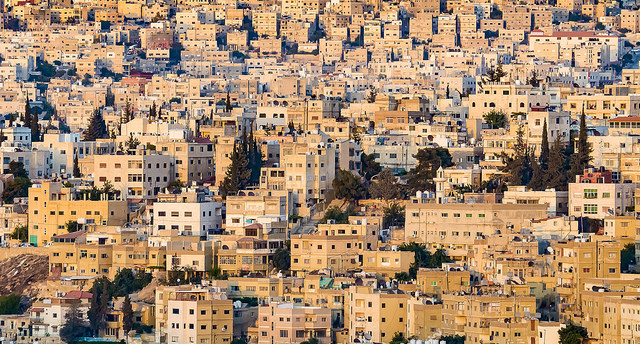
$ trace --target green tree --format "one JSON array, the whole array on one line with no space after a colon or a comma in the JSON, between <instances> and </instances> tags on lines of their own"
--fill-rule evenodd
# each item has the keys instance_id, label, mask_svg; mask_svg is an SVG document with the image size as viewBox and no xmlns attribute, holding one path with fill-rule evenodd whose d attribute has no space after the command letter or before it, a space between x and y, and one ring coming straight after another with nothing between
<instances>
[{"instance_id":1,"label":"green tree","mask_svg":"<svg viewBox=\"0 0 640 344\"><path fill-rule=\"evenodd\" d=\"M132 135L134 134L132 133L130 133L130 135L126 142L125 141L125 146L127 150L127 152L135 151L139 144L140 146L140 141Z\"/></svg>"},{"instance_id":2,"label":"green tree","mask_svg":"<svg viewBox=\"0 0 640 344\"><path fill-rule=\"evenodd\" d=\"M71 306L65 315L65 322L61 328L59 332L60 337L63 341L67 343L71 343L75 342L75 339L81 337L85 336L88 331L88 329L82 317L82 312L79 310L80 302L79 300L72 301Z\"/></svg>"},{"instance_id":3,"label":"green tree","mask_svg":"<svg viewBox=\"0 0 640 344\"><path fill-rule=\"evenodd\" d=\"M375 154L368 154L362 153L361 158L361 175L365 177L366 180L370 181L372 177L376 175L382 171L381 165L376 161Z\"/></svg>"},{"instance_id":4,"label":"green tree","mask_svg":"<svg viewBox=\"0 0 640 344\"><path fill-rule=\"evenodd\" d=\"M439 148L424 148L419 150L415 156L417 163L416 167L409 172L408 184L410 192L414 193L417 191L434 190L433 178L435 178L437 170L441 167L445 168L453 166L452 158L447 148L437 147Z\"/></svg>"},{"instance_id":5,"label":"green tree","mask_svg":"<svg viewBox=\"0 0 640 344\"><path fill-rule=\"evenodd\" d=\"M466 336L462 336L456 335L452 336L448 335L450 336L441 336L439 340L442 341L443 341L447 344L464 344L466 339Z\"/></svg>"},{"instance_id":6,"label":"green tree","mask_svg":"<svg viewBox=\"0 0 640 344\"><path fill-rule=\"evenodd\" d=\"M132 104L127 99L124 110L122 113L121 118L121 124L125 124L129 122L134 119L134 114L132 106Z\"/></svg>"},{"instance_id":7,"label":"green tree","mask_svg":"<svg viewBox=\"0 0 640 344\"><path fill-rule=\"evenodd\" d=\"M483 117L484 120L488 125L491 129L505 128L507 122L506 118L506 115L503 111L491 110L490 111L484 114Z\"/></svg>"},{"instance_id":8,"label":"green tree","mask_svg":"<svg viewBox=\"0 0 640 344\"><path fill-rule=\"evenodd\" d=\"M22 242L27 242L28 240L28 226L24 225L20 225L15 227L13 232L11 234L11 239L18 240Z\"/></svg>"},{"instance_id":9,"label":"green tree","mask_svg":"<svg viewBox=\"0 0 640 344\"><path fill-rule=\"evenodd\" d=\"M89 125L85 133L84 141L96 141L97 139L101 139L107 137L107 130L105 122L102 113L99 109L95 109L89 121Z\"/></svg>"},{"instance_id":10,"label":"green tree","mask_svg":"<svg viewBox=\"0 0 640 344\"><path fill-rule=\"evenodd\" d=\"M403 333L399 332L395 332L389 344L403 344L408 342Z\"/></svg>"},{"instance_id":11,"label":"green tree","mask_svg":"<svg viewBox=\"0 0 640 344\"><path fill-rule=\"evenodd\" d=\"M24 164L23 162L15 161L11 161L9 165L9 172L7 172L11 174L15 177L14 178L18 177L19 178L28 178L28 173L26 169L24 168Z\"/></svg>"},{"instance_id":12,"label":"green tree","mask_svg":"<svg viewBox=\"0 0 640 344\"><path fill-rule=\"evenodd\" d=\"M366 194L366 190L358 178L354 174L347 170L338 169L336 177L335 177L332 183L334 193L336 198L343 199L351 203L357 203L359 200L364 198Z\"/></svg>"},{"instance_id":13,"label":"green tree","mask_svg":"<svg viewBox=\"0 0 640 344\"><path fill-rule=\"evenodd\" d=\"M534 69L531 77L528 81L528 84L535 88L539 87L539 82L536 70Z\"/></svg>"},{"instance_id":14,"label":"green tree","mask_svg":"<svg viewBox=\"0 0 640 344\"><path fill-rule=\"evenodd\" d=\"M232 105L229 92L227 92L225 103L225 111L227 112L231 112L233 108Z\"/></svg>"},{"instance_id":15,"label":"green tree","mask_svg":"<svg viewBox=\"0 0 640 344\"><path fill-rule=\"evenodd\" d=\"M567 160L568 160L565 149L561 141L561 137L557 136L549 152L549 160L547 173L548 179L548 188L554 188L558 191L566 191L568 187L567 180Z\"/></svg>"},{"instance_id":16,"label":"green tree","mask_svg":"<svg viewBox=\"0 0 640 344\"><path fill-rule=\"evenodd\" d=\"M375 103L377 95L377 90L372 84L369 88L369 91L367 95L366 99L368 103Z\"/></svg>"},{"instance_id":17,"label":"green tree","mask_svg":"<svg viewBox=\"0 0 640 344\"><path fill-rule=\"evenodd\" d=\"M105 325L105 317L108 309L109 293L108 286L109 288L109 281L106 277L95 280L91 289L92 296L89 309L87 315L90 322L90 327L91 331L94 336L99 335L100 330L104 329Z\"/></svg>"},{"instance_id":18,"label":"green tree","mask_svg":"<svg viewBox=\"0 0 640 344\"><path fill-rule=\"evenodd\" d=\"M127 333L133 329L133 311L131 301L129 295L125 295L122 307L122 324L125 335L129 335Z\"/></svg>"},{"instance_id":19,"label":"green tree","mask_svg":"<svg viewBox=\"0 0 640 344\"><path fill-rule=\"evenodd\" d=\"M72 174L74 178L80 178L81 174L79 166L79 161L77 151L74 155L73 164L73 172Z\"/></svg>"},{"instance_id":20,"label":"green tree","mask_svg":"<svg viewBox=\"0 0 640 344\"><path fill-rule=\"evenodd\" d=\"M560 339L560 344L583 344L584 340L588 338L588 334L587 329L583 327L576 324L570 321L565 327L561 328L558 332Z\"/></svg>"},{"instance_id":21,"label":"green tree","mask_svg":"<svg viewBox=\"0 0 640 344\"><path fill-rule=\"evenodd\" d=\"M73 220L70 220L65 223L65 227L68 233L76 232L77 231L81 230L81 227L78 222Z\"/></svg>"},{"instance_id":22,"label":"green tree","mask_svg":"<svg viewBox=\"0 0 640 344\"><path fill-rule=\"evenodd\" d=\"M513 147L514 152L511 156L505 152L502 153L502 159L504 166L502 167L502 171L508 173L508 182L512 185L527 185L531 180L533 172L531 161L531 156L524 140L524 130L522 125L518 127L516 134L516 141Z\"/></svg>"},{"instance_id":23,"label":"green tree","mask_svg":"<svg viewBox=\"0 0 640 344\"><path fill-rule=\"evenodd\" d=\"M177 180L174 180L167 185L167 188L171 190L176 190L181 189L186 186L185 185L180 179L175 179Z\"/></svg>"},{"instance_id":24,"label":"green tree","mask_svg":"<svg viewBox=\"0 0 640 344\"><path fill-rule=\"evenodd\" d=\"M317 338L313 337L310 338L300 343L301 344L319 344L319 340Z\"/></svg>"},{"instance_id":25,"label":"green tree","mask_svg":"<svg viewBox=\"0 0 640 344\"><path fill-rule=\"evenodd\" d=\"M574 177L583 173L586 168L588 168L589 164L591 160L591 155L592 149L588 141L587 135L586 120L586 116L583 108L580 120L580 124L578 138L576 144L576 151L573 155L571 161L571 170L570 177Z\"/></svg>"},{"instance_id":26,"label":"green tree","mask_svg":"<svg viewBox=\"0 0 640 344\"><path fill-rule=\"evenodd\" d=\"M250 184L254 185L258 185L260 182L260 175L263 162L262 160L263 158L257 139L254 138L252 129L248 141L248 152L250 175Z\"/></svg>"},{"instance_id":27,"label":"green tree","mask_svg":"<svg viewBox=\"0 0 640 344\"><path fill-rule=\"evenodd\" d=\"M349 206L344 213L338 206L330 206L325 212L324 216L320 222L324 224L331 220L337 224L348 224L349 216L355 215L354 207Z\"/></svg>"},{"instance_id":28,"label":"green tree","mask_svg":"<svg viewBox=\"0 0 640 344\"><path fill-rule=\"evenodd\" d=\"M10 294L6 295L0 295L0 315L19 314L21 306L20 308L21 297L17 294Z\"/></svg>"},{"instance_id":29,"label":"green tree","mask_svg":"<svg viewBox=\"0 0 640 344\"><path fill-rule=\"evenodd\" d=\"M416 279L418 268L440 268L443 263L451 262L451 260L443 249L438 249L432 254L427 250L425 245L420 243L411 242L402 244L398 249L401 251L410 251L414 252L414 262L410 267L408 273L411 278Z\"/></svg>"},{"instance_id":30,"label":"green tree","mask_svg":"<svg viewBox=\"0 0 640 344\"><path fill-rule=\"evenodd\" d=\"M28 197L28 190L31 185L30 179L23 177L15 177L15 175L13 180L6 183L5 188L2 194L2 199L5 204L12 204L15 198L24 197Z\"/></svg>"},{"instance_id":31,"label":"green tree","mask_svg":"<svg viewBox=\"0 0 640 344\"><path fill-rule=\"evenodd\" d=\"M384 213L383 220L383 224L384 228L388 228L392 226L404 226L405 218L405 207L400 205L399 203L391 203L389 206L384 208L383 213Z\"/></svg>"},{"instance_id":32,"label":"green tree","mask_svg":"<svg viewBox=\"0 0 640 344\"><path fill-rule=\"evenodd\" d=\"M30 102L28 92L27 94L25 104L25 108L23 118L24 126L27 127L31 127L32 123L31 112Z\"/></svg>"},{"instance_id":33,"label":"green tree","mask_svg":"<svg viewBox=\"0 0 640 344\"><path fill-rule=\"evenodd\" d=\"M235 142L233 150L230 159L231 162L228 168L224 179L220 188L220 193L225 200L228 195L234 195L240 190L244 189L249 183L251 175L251 171L248 166L249 165L246 151L243 149L242 145Z\"/></svg>"},{"instance_id":34,"label":"green tree","mask_svg":"<svg viewBox=\"0 0 640 344\"><path fill-rule=\"evenodd\" d=\"M286 271L290 269L291 263L291 254L289 248L286 246L277 249L273 256L272 261L273 267L277 270Z\"/></svg>"},{"instance_id":35,"label":"green tree","mask_svg":"<svg viewBox=\"0 0 640 344\"><path fill-rule=\"evenodd\" d=\"M36 142L40 141L41 132L40 128L39 123L38 124L39 119L37 111L36 110L31 118L31 126L30 124L32 142Z\"/></svg>"},{"instance_id":36,"label":"green tree","mask_svg":"<svg viewBox=\"0 0 640 344\"><path fill-rule=\"evenodd\" d=\"M540 153L539 162L540 166L543 171L547 171L550 155L550 150L548 138L548 131L547 122L545 118L543 125L542 137Z\"/></svg>"},{"instance_id":37,"label":"green tree","mask_svg":"<svg viewBox=\"0 0 640 344\"><path fill-rule=\"evenodd\" d=\"M157 109L156 104L157 103L153 102L151 108L150 106L149 114L149 118L151 119L155 119L157 115Z\"/></svg>"},{"instance_id":38,"label":"green tree","mask_svg":"<svg viewBox=\"0 0 640 344\"><path fill-rule=\"evenodd\" d=\"M630 271L629 266L631 265L635 265L636 263L635 250L635 244L633 243L627 243L621 251L620 253L620 257L621 261L620 264L621 268L620 272Z\"/></svg>"},{"instance_id":39,"label":"green tree","mask_svg":"<svg viewBox=\"0 0 640 344\"><path fill-rule=\"evenodd\" d=\"M403 187L396 182L396 176L389 169L385 169L378 174L377 180L371 183L369 187L369 192L372 198L389 200L394 199L400 199L404 198L404 193Z\"/></svg>"}]
</instances>

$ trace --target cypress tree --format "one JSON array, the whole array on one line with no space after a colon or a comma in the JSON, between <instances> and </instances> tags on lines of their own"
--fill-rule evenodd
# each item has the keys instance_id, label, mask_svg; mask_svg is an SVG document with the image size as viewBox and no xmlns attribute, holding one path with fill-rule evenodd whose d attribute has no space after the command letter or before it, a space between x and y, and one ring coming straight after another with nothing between
<instances>
[{"instance_id":1,"label":"cypress tree","mask_svg":"<svg viewBox=\"0 0 640 344\"><path fill-rule=\"evenodd\" d=\"M227 112L231 112L232 108L230 97L230 95L228 91L227 93L225 105L225 111Z\"/></svg>"},{"instance_id":2,"label":"cypress tree","mask_svg":"<svg viewBox=\"0 0 640 344\"><path fill-rule=\"evenodd\" d=\"M41 141L40 140L40 134L41 136L40 128L38 122L38 115L36 110L31 118L32 119L30 128L31 128L32 143L33 142Z\"/></svg>"},{"instance_id":3,"label":"cypress tree","mask_svg":"<svg viewBox=\"0 0 640 344\"><path fill-rule=\"evenodd\" d=\"M78 155L77 152L74 154L73 165L73 177L75 178L79 178L80 176L80 172Z\"/></svg>"},{"instance_id":4,"label":"cypress tree","mask_svg":"<svg viewBox=\"0 0 640 344\"><path fill-rule=\"evenodd\" d=\"M504 165L502 171L509 173L508 181L512 185L528 185L532 177L533 171L531 164L531 156L524 140L524 130L521 124L517 130L517 137L513 148L515 153L511 156L503 152L502 154L502 158Z\"/></svg>"},{"instance_id":5,"label":"cypress tree","mask_svg":"<svg viewBox=\"0 0 640 344\"><path fill-rule=\"evenodd\" d=\"M125 295L124 301L122 306L123 320L122 319L123 325L123 329L125 333L126 336L128 336L128 332L132 330L133 328L133 313L131 301L129 295Z\"/></svg>"},{"instance_id":6,"label":"cypress tree","mask_svg":"<svg viewBox=\"0 0 640 344\"><path fill-rule=\"evenodd\" d=\"M552 145L550 151L547 175L549 179L548 186L550 188L554 188L558 191L565 191L568 189L567 178L567 169L566 162L567 158L565 149L562 144L560 136L557 136Z\"/></svg>"},{"instance_id":7,"label":"cypress tree","mask_svg":"<svg viewBox=\"0 0 640 344\"><path fill-rule=\"evenodd\" d=\"M225 198L229 195L232 195L245 188L249 183L251 175L251 171L248 166L248 159L246 151L242 147L241 143L236 142L230 157L231 163L228 168L224 179L220 188L220 192L223 198Z\"/></svg>"},{"instance_id":8,"label":"cypress tree","mask_svg":"<svg viewBox=\"0 0 640 344\"><path fill-rule=\"evenodd\" d=\"M107 129L102 114L100 110L96 109L91 117L89 125L85 134L85 141L94 141L106 137L107 133Z\"/></svg>"},{"instance_id":9,"label":"cypress tree","mask_svg":"<svg viewBox=\"0 0 640 344\"><path fill-rule=\"evenodd\" d=\"M549 148L548 133L547 122L545 118L544 122L543 127L541 147L540 156L540 166L543 171L546 171L548 167L549 155Z\"/></svg>"},{"instance_id":10,"label":"cypress tree","mask_svg":"<svg viewBox=\"0 0 640 344\"><path fill-rule=\"evenodd\" d=\"M587 138L586 120L586 116L584 112L584 105L581 115L579 131L578 138L576 145L576 152L572 155L571 166L571 175L572 179L577 175L582 174L587 167L588 167L591 160L591 155L592 149L589 144Z\"/></svg>"},{"instance_id":11,"label":"cypress tree","mask_svg":"<svg viewBox=\"0 0 640 344\"><path fill-rule=\"evenodd\" d=\"M249 138L249 162L251 171L250 182L255 185L259 184L260 178L260 173L262 165L262 155L257 140L253 136L253 130L251 130Z\"/></svg>"},{"instance_id":12,"label":"cypress tree","mask_svg":"<svg viewBox=\"0 0 640 344\"><path fill-rule=\"evenodd\" d=\"M155 102L154 101L151 107L150 106L149 117L151 119L155 119L155 118L157 115L157 111Z\"/></svg>"},{"instance_id":13,"label":"cypress tree","mask_svg":"<svg viewBox=\"0 0 640 344\"><path fill-rule=\"evenodd\" d=\"M25 105L24 117L23 118L24 126L30 128L32 124L31 111L29 96L27 93L27 95Z\"/></svg>"}]
</instances>

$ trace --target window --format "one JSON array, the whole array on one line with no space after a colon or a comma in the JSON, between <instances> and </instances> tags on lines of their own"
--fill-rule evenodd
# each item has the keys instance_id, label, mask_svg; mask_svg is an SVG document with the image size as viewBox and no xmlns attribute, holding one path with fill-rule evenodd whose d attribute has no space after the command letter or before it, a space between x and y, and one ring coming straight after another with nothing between
<instances>
[{"instance_id":1,"label":"window","mask_svg":"<svg viewBox=\"0 0 640 344\"><path fill-rule=\"evenodd\" d=\"M288 331L286 330L280 330L280 336L281 338L285 338L288 337Z\"/></svg>"},{"instance_id":2,"label":"window","mask_svg":"<svg viewBox=\"0 0 640 344\"><path fill-rule=\"evenodd\" d=\"M597 190L595 189L585 189L584 192L584 198L587 199L596 199L597 197Z\"/></svg>"},{"instance_id":3,"label":"window","mask_svg":"<svg viewBox=\"0 0 640 344\"><path fill-rule=\"evenodd\" d=\"M598 206L595 204L585 204L584 207L584 213L587 214L597 214L598 212Z\"/></svg>"}]
</instances>

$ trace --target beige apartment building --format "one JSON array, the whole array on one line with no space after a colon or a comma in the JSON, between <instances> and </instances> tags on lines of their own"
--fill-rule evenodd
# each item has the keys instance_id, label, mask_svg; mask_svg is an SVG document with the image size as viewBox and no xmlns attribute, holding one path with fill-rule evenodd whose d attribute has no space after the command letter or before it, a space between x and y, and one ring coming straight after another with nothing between
<instances>
[{"instance_id":1,"label":"beige apartment building","mask_svg":"<svg viewBox=\"0 0 640 344\"><path fill-rule=\"evenodd\" d=\"M349 341L352 342L362 341L366 338L372 342L389 342L393 337L396 332L406 334L407 328L407 315L408 301L411 295L405 294L398 290L376 289L370 286L352 286L346 291L345 300L345 325L349 330Z\"/></svg>"},{"instance_id":2,"label":"beige apartment building","mask_svg":"<svg viewBox=\"0 0 640 344\"><path fill-rule=\"evenodd\" d=\"M172 156L159 154L145 154L141 151L139 154L131 155L96 155L91 157L93 161L93 178L99 186L108 181L109 181L120 194L127 199L136 200L145 200L155 198L157 194L171 182L174 180L175 170L174 160Z\"/></svg>"},{"instance_id":3,"label":"beige apartment building","mask_svg":"<svg viewBox=\"0 0 640 344\"><path fill-rule=\"evenodd\" d=\"M439 204L433 203L422 203L422 199L415 198L406 206L405 233L405 241L426 243L431 249L444 248L452 258L465 260L476 239L491 235L499 231L503 232L518 231L528 225L530 219L543 219L548 217L546 204L486 204L478 203L474 204L454 203Z\"/></svg>"},{"instance_id":4,"label":"beige apartment building","mask_svg":"<svg viewBox=\"0 0 640 344\"><path fill-rule=\"evenodd\" d=\"M258 332L258 344L281 344L300 343L314 337L322 344L327 344L332 342L331 323L331 309L324 307L316 307L300 305L292 303L274 302L259 307L257 326Z\"/></svg>"},{"instance_id":5,"label":"beige apartment building","mask_svg":"<svg viewBox=\"0 0 640 344\"><path fill-rule=\"evenodd\" d=\"M360 258L364 251L372 251L377 249L378 237L378 226L363 224L318 224L317 233L296 235L291 238L291 270L300 274L316 270L329 269L337 273L341 273L358 268L362 265Z\"/></svg>"},{"instance_id":6,"label":"beige apartment building","mask_svg":"<svg viewBox=\"0 0 640 344\"><path fill-rule=\"evenodd\" d=\"M61 182L44 182L40 184L34 184L29 190L29 231L29 242L35 245L44 245L50 242L53 236L67 233L66 224L70 221L76 221L81 222L83 218L87 223L110 226L120 226L127 222L128 218L127 202L119 199L107 199L104 195L100 200L92 201L84 194L75 188L65 187Z\"/></svg>"},{"instance_id":7,"label":"beige apartment building","mask_svg":"<svg viewBox=\"0 0 640 344\"><path fill-rule=\"evenodd\" d=\"M157 287L155 298L156 312L155 334L157 342L172 343L179 343L188 342L193 343L216 344L230 343L233 337L233 301L226 298L224 294L210 290L193 287L189 285L176 286L161 286Z\"/></svg>"},{"instance_id":8,"label":"beige apartment building","mask_svg":"<svg viewBox=\"0 0 640 344\"><path fill-rule=\"evenodd\" d=\"M442 312L442 335L457 335L466 336L471 343L481 342L493 342L490 326L493 322L503 323L505 318L509 318L513 324L536 314L536 298L532 296L517 296L497 295L445 294L441 296L443 305Z\"/></svg>"}]
</instances>

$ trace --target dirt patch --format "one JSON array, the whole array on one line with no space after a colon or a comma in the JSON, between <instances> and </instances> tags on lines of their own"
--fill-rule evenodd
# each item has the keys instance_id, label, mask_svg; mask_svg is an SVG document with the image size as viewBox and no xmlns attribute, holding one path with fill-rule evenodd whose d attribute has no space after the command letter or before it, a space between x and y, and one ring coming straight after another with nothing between
<instances>
[{"instance_id":1,"label":"dirt patch","mask_svg":"<svg viewBox=\"0 0 640 344\"><path fill-rule=\"evenodd\" d=\"M0 262L0 290L0 295L14 293L21 295L37 296L39 290L38 285L46 280L49 274L49 260L48 256L35 255L31 254L24 254L9 258Z\"/></svg>"}]
</instances>

